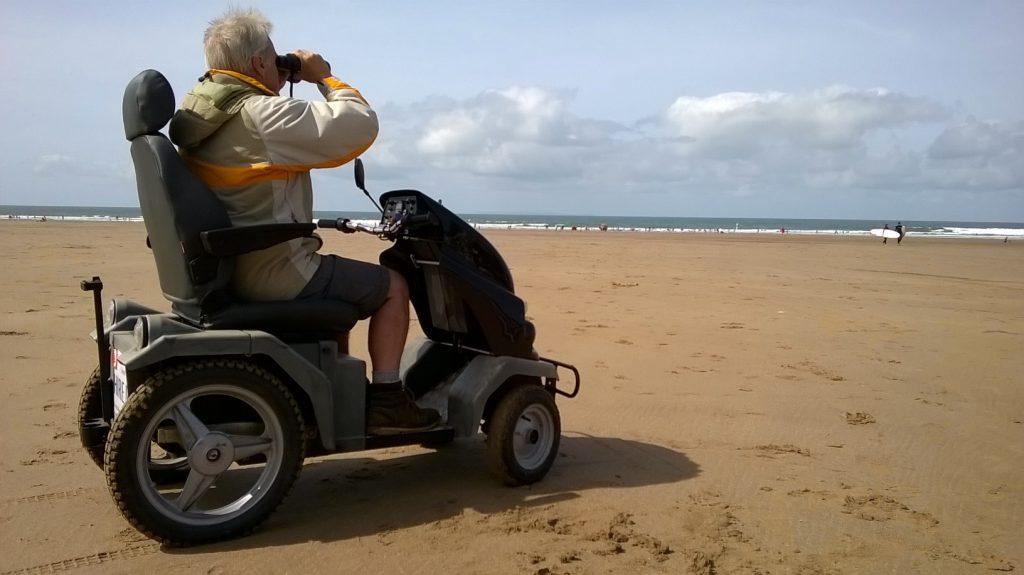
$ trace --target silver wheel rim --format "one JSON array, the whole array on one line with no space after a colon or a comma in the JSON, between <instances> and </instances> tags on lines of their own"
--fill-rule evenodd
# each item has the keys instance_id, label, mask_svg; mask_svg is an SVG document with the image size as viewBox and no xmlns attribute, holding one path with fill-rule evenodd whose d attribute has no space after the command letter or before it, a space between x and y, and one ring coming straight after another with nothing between
<instances>
[{"instance_id":1,"label":"silver wheel rim","mask_svg":"<svg viewBox=\"0 0 1024 575\"><path fill-rule=\"evenodd\" d=\"M262 398L246 389L231 385L207 385L182 393L165 403L147 424L143 437L153 439L161 422L170 419L187 449L186 457L153 458L153 441L140 441L135 460L135 471L138 484L145 497L157 512L178 523L196 526L217 524L231 520L247 512L260 502L273 484L281 469L284 455L284 431L271 406ZM193 401L204 396L221 396L244 402L261 420L262 433L246 435L226 433L204 423L192 410ZM149 471L179 469L188 474L181 485L160 485L153 480ZM266 461L257 465L239 465L238 461L258 455L264 456Z\"/></svg>"},{"instance_id":2,"label":"silver wheel rim","mask_svg":"<svg viewBox=\"0 0 1024 575\"><path fill-rule=\"evenodd\" d=\"M548 457L554 443L554 421L551 412L540 404L530 404L520 415L516 423L512 438L515 457L518 464L527 471L540 467Z\"/></svg>"},{"instance_id":3,"label":"silver wheel rim","mask_svg":"<svg viewBox=\"0 0 1024 575\"><path fill-rule=\"evenodd\" d=\"M170 453L166 453L161 457L152 457L152 450L148 462L149 470L157 472L170 472L188 469L188 457L176 456Z\"/></svg>"}]
</instances>

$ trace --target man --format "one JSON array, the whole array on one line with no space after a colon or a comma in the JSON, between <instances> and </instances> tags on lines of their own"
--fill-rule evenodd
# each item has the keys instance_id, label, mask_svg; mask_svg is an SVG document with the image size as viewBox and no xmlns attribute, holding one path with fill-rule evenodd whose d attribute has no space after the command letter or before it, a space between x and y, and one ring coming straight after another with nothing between
<instances>
[{"instance_id":1,"label":"man","mask_svg":"<svg viewBox=\"0 0 1024 575\"><path fill-rule=\"evenodd\" d=\"M899 235L897 239L897 244L900 245L905 234L905 229L902 223L898 222L894 229Z\"/></svg>"},{"instance_id":2,"label":"man","mask_svg":"<svg viewBox=\"0 0 1024 575\"><path fill-rule=\"evenodd\" d=\"M888 238L884 235L884 231L887 230L889 230L889 227L887 223L883 226L883 244L886 244Z\"/></svg>"},{"instance_id":3,"label":"man","mask_svg":"<svg viewBox=\"0 0 1024 575\"><path fill-rule=\"evenodd\" d=\"M185 98L169 127L170 136L188 165L222 200L234 225L247 225L312 221L312 192L310 169L337 167L357 157L373 143L379 130L376 115L359 91L332 76L329 64L318 54L303 50L294 52L302 64L296 80L314 83L326 100L314 102L279 96L287 75L275 66L276 50L270 38L272 24L256 10L231 9L222 17L212 21L204 34L205 54L209 70ZM409 297L407 284L399 274L385 267L316 252L322 242L317 237L302 238L238 257L232 283L236 296L253 301L318 298L342 300L358 308L361 320L370 317L368 346L373 370L368 395L367 429L370 434L389 434L435 427L441 416L434 410L421 410L405 390L399 378L399 365L409 326ZM339 334L339 342L344 348L346 335Z\"/></svg>"}]
</instances>

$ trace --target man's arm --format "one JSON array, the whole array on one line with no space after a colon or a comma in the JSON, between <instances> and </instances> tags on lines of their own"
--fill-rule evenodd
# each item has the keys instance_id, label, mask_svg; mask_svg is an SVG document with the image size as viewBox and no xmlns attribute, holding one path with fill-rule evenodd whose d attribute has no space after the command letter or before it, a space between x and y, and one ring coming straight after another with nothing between
<instances>
[{"instance_id":1,"label":"man's arm","mask_svg":"<svg viewBox=\"0 0 1024 575\"><path fill-rule=\"evenodd\" d=\"M266 146L269 162L279 168L293 168L298 171L342 165L368 149L378 135L378 121L375 113L356 90L334 79L339 88L323 87L327 101L314 102L278 97L255 97L246 102L246 109L254 130Z\"/></svg>"},{"instance_id":2,"label":"man's arm","mask_svg":"<svg viewBox=\"0 0 1024 575\"><path fill-rule=\"evenodd\" d=\"M332 75L329 66L320 55L299 49L296 53L302 63L299 80L315 83L326 100L321 103L281 97L255 97L248 100L245 107L254 130L267 147L269 162L277 168L296 171L339 166L353 159L370 147L377 136L379 127L376 115L360 92Z\"/></svg>"}]
</instances>

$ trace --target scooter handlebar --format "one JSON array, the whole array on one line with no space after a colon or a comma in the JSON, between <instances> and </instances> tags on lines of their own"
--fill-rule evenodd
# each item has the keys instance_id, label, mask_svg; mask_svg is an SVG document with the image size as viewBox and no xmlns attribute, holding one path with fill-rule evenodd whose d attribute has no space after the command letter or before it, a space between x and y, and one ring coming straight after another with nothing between
<instances>
[{"instance_id":1,"label":"scooter handlebar","mask_svg":"<svg viewBox=\"0 0 1024 575\"><path fill-rule=\"evenodd\" d=\"M315 221L318 228L334 229L346 233L362 232L378 235L392 235L402 228L423 224L435 224L439 221L433 213L427 213L412 216L408 216L391 225L380 227L373 227L358 223L352 222L349 218L326 219L319 219Z\"/></svg>"},{"instance_id":2,"label":"scooter handlebar","mask_svg":"<svg viewBox=\"0 0 1024 575\"><path fill-rule=\"evenodd\" d=\"M338 218L336 219L319 219L315 222L318 228L334 229L346 233L353 233L357 231L362 231L372 233L376 233L372 229L361 224L353 223L349 218Z\"/></svg>"}]
</instances>

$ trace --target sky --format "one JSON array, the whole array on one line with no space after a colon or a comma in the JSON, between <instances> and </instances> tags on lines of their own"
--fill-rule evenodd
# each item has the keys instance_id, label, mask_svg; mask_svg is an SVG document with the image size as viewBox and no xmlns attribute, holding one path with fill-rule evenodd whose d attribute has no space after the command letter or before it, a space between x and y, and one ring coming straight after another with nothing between
<instances>
[{"instance_id":1,"label":"sky","mask_svg":"<svg viewBox=\"0 0 1024 575\"><path fill-rule=\"evenodd\" d=\"M901 2L719 1L360 1L290 1L249 2L274 22L273 40L280 52L303 48L323 53L337 77L359 88L378 114L381 126L377 142L363 155L370 193L403 188L421 189L458 213L565 214L1024 222L1024 2L915 0ZM137 206L134 175L119 113L124 86L138 71L153 67L168 76L179 102L205 70L201 39L207 24L230 6L216 1L4 1L0 6L0 67L8 76L0 91L0 204ZM314 208L322 210L373 210L353 184L351 166L314 171ZM322 98L310 85L298 85L295 97Z\"/></svg>"}]
</instances>

